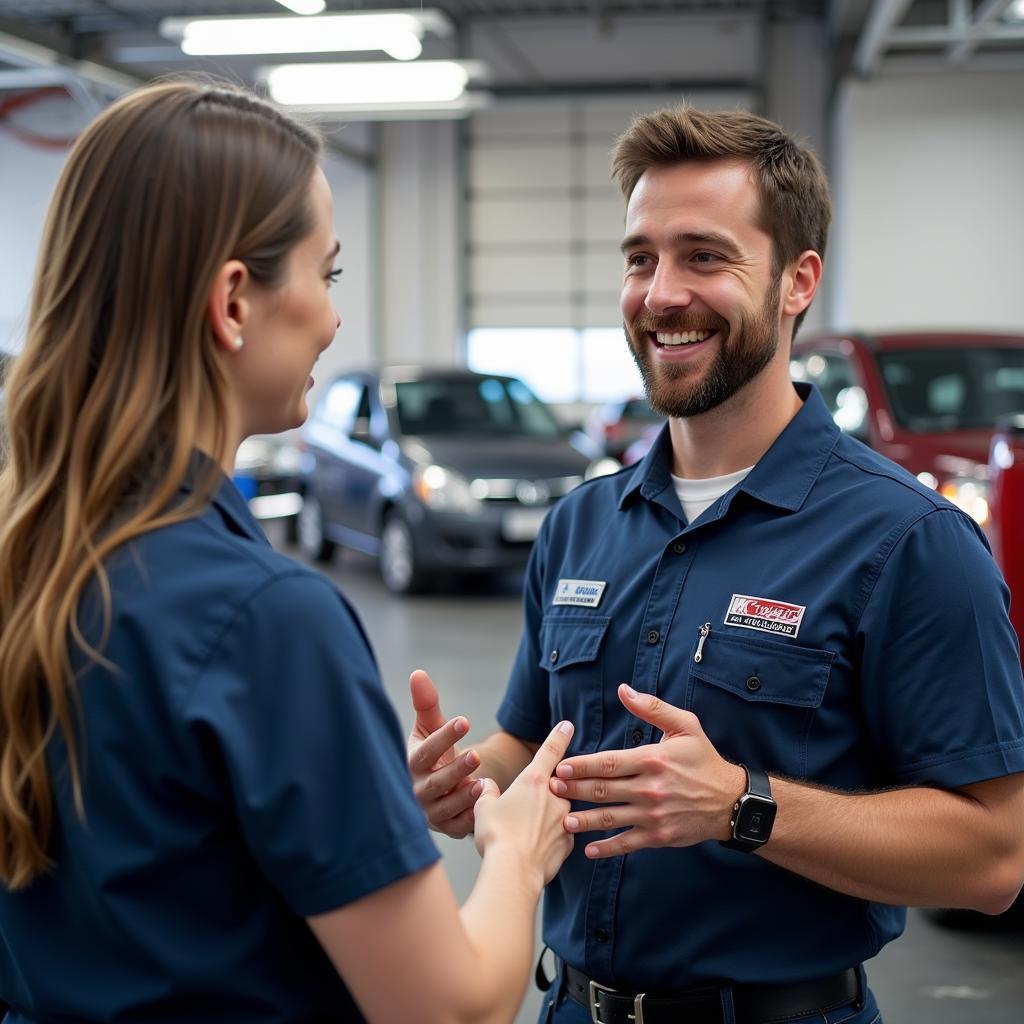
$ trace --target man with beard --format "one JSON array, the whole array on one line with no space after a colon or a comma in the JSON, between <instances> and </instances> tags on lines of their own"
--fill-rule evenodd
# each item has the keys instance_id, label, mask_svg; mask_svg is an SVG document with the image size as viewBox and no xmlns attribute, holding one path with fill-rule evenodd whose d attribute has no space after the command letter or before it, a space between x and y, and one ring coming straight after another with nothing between
<instances>
[{"instance_id":1,"label":"man with beard","mask_svg":"<svg viewBox=\"0 0 1024 1024\"><path fill-rule=\"evenodd\" d=\"M774 124L745 112L707 114L683 108L638 118L615 146L612 167L627 200L622 305L626 334L653 406L670 420L642 464L580 486L548 515L533 553L525 585L523 637L494 735L470 751L456 750L466 719L444 721L430 677L416 672L411 682L417 721L408 747L417 795L435 829L461 836L473 827L473 779L486 775L507 786L555 720L571 719L578 731L550 786L574 802L565 828L583 837L546 893L544 934L558 965L542 1019L553 1022L778 1024L801 1020L871 1024L881 1019L861 964L903 930L906 905L960 906L998 914L1014 900L1024 878L1024 689L1005 587L974 522L911 476L839 431L815 389L789 380L790 341L818 288L830 214L828 187L815 156Z\"/></svg>"}]
</instances>

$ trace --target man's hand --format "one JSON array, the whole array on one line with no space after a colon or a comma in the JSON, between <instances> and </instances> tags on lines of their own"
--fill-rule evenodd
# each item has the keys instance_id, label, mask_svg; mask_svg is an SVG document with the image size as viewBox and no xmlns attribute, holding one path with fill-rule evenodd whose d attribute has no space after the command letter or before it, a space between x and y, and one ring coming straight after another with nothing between
<instances>
[{"instance_id":1,"label":"man's hand","mask_svg":"<svg viewBox=\"0 0 1024 1024\"><path fill-rule=\"evenodd\" d=\"M622 855L643 848L694 845L709 839L729 839L732 807L746 786L744 769L721 758L704 733L696 716L622 684L618 690L619 699L633 715L663 731L661 742L628 750L612 750L565 759L557 768L551 786L554 793L567 799L614 805L568 814L565 829L575 833L598 830L629 829L621 834L589 844L584 852L591 859Z\"/></svg>"},{"instance_id":2,"label":"man's hand","mask_svg":"<svg viewBox=\"0 0 1024 1024\"><path fill-rule=\"evenodd\" d=\"M412 776L414 792L432 828L453 838L461 838L473 831L475 797L472 792L475 780L473 773L480 765L480 758L475 750L460 752L456 746L457 739L468 732L470 723L462 716L446 721L442 715L436 689L427 673L417 669L410 677L410 688L416 720L407 742L408 765Z\"/></svg>"}]
</instances>

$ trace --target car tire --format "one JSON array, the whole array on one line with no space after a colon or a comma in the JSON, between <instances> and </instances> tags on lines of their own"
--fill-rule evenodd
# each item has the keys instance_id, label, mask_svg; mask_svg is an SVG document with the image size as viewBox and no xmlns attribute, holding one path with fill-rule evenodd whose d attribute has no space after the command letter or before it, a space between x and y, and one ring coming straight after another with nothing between
<instances>
[{"instance_id":1,"label":"car tire","mask_svg":"<svg viewBox=\"0 0 1024 1024\"><path fill-rule=\"evenodd\" d=\"M410 594L422 591L425 586L424 574L418 560L412 531L405 519L397 512L392 511L386 515L382 528L378 561L381 578L388 589L396 594Z\"/></svg>"},{"instance_id":2,"label":"car tire","mask_svg":"<svg viewBox=\"0 0 1024 1024\"><path fill-rule=\"evenodd\" d=\"M327 563L333 558L336 544L325 536L322 506L314 493L307 491L303 498L303 503L297 517L297 536L299 548L306 557L312 561L320 563Z\"/></svg>"}]
</instances>

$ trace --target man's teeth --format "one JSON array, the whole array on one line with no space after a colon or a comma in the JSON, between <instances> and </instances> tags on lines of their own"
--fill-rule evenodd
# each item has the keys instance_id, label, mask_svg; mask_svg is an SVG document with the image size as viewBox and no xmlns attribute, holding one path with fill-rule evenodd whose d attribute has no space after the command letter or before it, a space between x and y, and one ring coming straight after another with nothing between
<instances>
[{"instance_id":1,"label":"man's teeth","mask_svg":"<svg viewBox=\"0 0 1024 1024\"><path fill-rule=\"evenodd\" d=\"M703 341L713 333L713 331L703 330L701 331L691 331L679 333L668 333L656 332L656 338L658 343L665 346L675 346L693 343Z\"/></svg>"}]
</instances>

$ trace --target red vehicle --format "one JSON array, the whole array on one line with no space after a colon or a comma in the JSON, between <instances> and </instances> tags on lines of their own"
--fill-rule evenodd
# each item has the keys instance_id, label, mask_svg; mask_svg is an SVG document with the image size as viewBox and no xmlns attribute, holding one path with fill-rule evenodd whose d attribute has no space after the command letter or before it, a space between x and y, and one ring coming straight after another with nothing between
<instances>
[{"instance_id":1,"label":"red vehicle","mask_svg":"<svg viewBox=\"0 0 1024 1024\"><path fill-rule=\"evenodd\" d=\"M953 332L910 332L881 334L835 333L798 338L793 344L792 376L817 384L838 425L904 467L973 516L991 534L989 452L998 423L1009 416L1024 414L1024 335ZM1001 564L1012 592L1024 596L1024 570L1003 560ZM1020 636L1023 623L1015 622Z\"/></svg>"},{"instance_id":2,"label":"red vehicle","mask_svg":"<svg viewBox=\"0 0 1024 1024\"><path fill-rule=\"evenodd\" d=\"M1005 421L993 438L989 459L991 519L990 534L994 552L1008 581L1018 582L1024 580L1024 536L1020 524L1021 512L1024 507L1024 416L1014 416ZM1019 637L1024 638L1024 588L1019 586L1014 592L1015 598L1011 603L1011 619Z\"/></svg>"}]
</instances>

